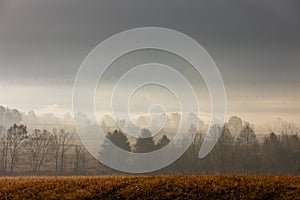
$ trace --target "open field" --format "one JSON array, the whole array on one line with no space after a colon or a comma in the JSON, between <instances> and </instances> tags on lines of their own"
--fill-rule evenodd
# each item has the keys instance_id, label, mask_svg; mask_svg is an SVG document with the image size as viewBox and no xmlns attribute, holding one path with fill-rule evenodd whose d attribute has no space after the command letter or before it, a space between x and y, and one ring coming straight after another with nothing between
<instances>
[{"instance_id":1,"label":"open field","mask_svg":"<svg viewBox=\"0 0 300 200\"><path fill-rule=\"evenodd\" d=\"M300 199L300 177L270 176L148 176L114 176L106 177L101 177L4 177L0 178L0 199L294 199Z\"/></svg>"}]
</instances>

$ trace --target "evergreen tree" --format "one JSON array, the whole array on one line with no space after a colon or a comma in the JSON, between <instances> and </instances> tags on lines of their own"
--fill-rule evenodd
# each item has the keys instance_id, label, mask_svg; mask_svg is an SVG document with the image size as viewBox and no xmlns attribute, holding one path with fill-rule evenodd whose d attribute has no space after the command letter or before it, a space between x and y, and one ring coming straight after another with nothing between
<instances>
[{"instance_id":1,"label":"evergreen tree","mask_svg":"<svg viewBox=\"0 0 300 200\"><path fill-rule=\"evenodd\" d=\"M115 130L115 131L111 133L110 131L107 135L107 138L114 144L120 148L122 149L130 152L131 151L130 142L128 141L128 137L123 133L121 131Z\"/></svg>"},{"instance_id":2,"label":"evergreen tree","mask_svg":"<svg viewBox=\"0 0 300 200\"><path fill-rule=\"evenodd\" d=\"M116 146L126 151L130 152L131 150L130 144L126 135L119 130L115 130L115 131L111 133L111 132L108 133L106 138L101 146L100 155L100 160L105 160L105 162L109 162L110 165L116 166L120 166L124 165L128 163L129 157L125 157L119 154L120 149L117 149Z\"/></svg>"},{"instance_id":3,"label":"evergreen tree","mask_svg":"<svg viewBox=\"0 0 300 200\"><path fill-rule=\"evenodd\" d=\"M134 147L134 151L137 153L146 153L154 151L156 148L156 146L153 137L151 136L151 132L147 129L142 129L141 133L141 137L139 137L136 139L136 143Z\"/></svg>"},{"instance_id":4,"label":"evergreen tree","mask_svg":"<svg viewBox=\"0 0 300 200\"><path fill-rule=\"evenodd\" d=\"M158 141L156 145L157 149L159 149L167 145L170 141L166 135L163 135L161 139Z\"/></svg>"}]
</instances>

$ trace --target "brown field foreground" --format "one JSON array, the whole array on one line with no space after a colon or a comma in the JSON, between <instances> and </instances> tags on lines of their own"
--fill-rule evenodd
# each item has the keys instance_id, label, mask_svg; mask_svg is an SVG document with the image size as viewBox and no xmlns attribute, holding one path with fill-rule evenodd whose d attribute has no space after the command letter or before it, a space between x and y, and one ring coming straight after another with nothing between
<instances>
[{"instance_id":1,"label":"brown field foreground","mask_svg":"<svg viewBox=\"0 0 300 200\"><path fill-rule=\"evenodd\" d=\"M278 176L109 176L101 177L4 177L0 178L0 199L294 199L300 199L300 177Z\"/></svg>"}]
</instances>

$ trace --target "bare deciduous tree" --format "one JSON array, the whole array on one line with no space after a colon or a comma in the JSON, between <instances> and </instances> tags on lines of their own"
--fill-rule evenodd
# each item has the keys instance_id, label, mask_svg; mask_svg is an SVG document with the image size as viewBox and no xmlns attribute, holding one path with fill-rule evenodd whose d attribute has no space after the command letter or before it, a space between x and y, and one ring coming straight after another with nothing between
<instances>
[{"instance_id":1,"label":"bare deciduous tree","mask_svg":"<svg viewBox=\"0 0 300 200\"><path fill-rule=\"evenodd\" d=\"M39 172L42 165L44 161L46 154L50 151L51 147L51 143L53 142L53 135L49 132L46 130L40 131L42 130L35 129L33 133L29 135L25 146L30 155L30 164L32 172L36 173Z\"/></svg>"},{"instance_id":2,"label":"bare deciduous tree","mask_svg":"<svg viewBox=\"0 0 300 200\"><path fill-rule=\"evenodd\" d=\"M85 152L86 154L85 149L84 145L78 144L76 145L75 146L75 155L76 157L74 169L76 174L78 174L82 173L85 168L86 162L87 162Z\"/></svg>"},{"instance_id":3,"label":"bare deciduous tree","mask_svg":"<svg viewBox=\"0 0 300 200\"><path fill-rule=\"evenodd\" d=\"M7 171L8 148L8 143L7 132L1 125L0 128L0 137L1 143L0 145L2 154L1 155L1 170L3 174L4 172L4 175Z\"/></svg>"},{"instance_id":4,"label":"bare deciduous tree","mask_svg":"<svg viewBox=\"0 0 300 200\"><path fill-rule=\"evenodd\" d=\"M15 166L19 148L21 143L27 136L27 127L24 125L19 125L19 126L15 124L9 128L7 132L8 151L10 156L10 173L13 173L13 170Z\"/></svg>"},{"instance_id":5,"label":"bare deciduous tree","mask_svg":"<svg viewBox=\"0 0 300 200\"><path fill-rule=\"evenodd\" d=\"M67 132L63 129L60 129L58 132L55 128L53 131L53 137L55 156L55 168L56 174L59 170L62 173L64 170L65 153L68 149L70 145L72 142L73 136L71 133Z\"/></svg>"}]
</instances>

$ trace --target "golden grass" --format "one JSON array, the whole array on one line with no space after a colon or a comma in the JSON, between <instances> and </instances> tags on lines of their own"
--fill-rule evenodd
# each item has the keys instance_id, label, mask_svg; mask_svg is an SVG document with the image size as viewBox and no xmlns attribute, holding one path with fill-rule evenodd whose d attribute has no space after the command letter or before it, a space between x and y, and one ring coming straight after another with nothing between
<instances>
[{"instance_id":1,"label":"golden grass","mask_svg":"<svg viewBox=\"0 0 300 200\"><path fill-rule=\"evenodd\" d=\"M300 199L300 177L278 176L104 176L100 177L4 177L0 178L0 199L294 199Z\"/></svg>"}]
</instances>

